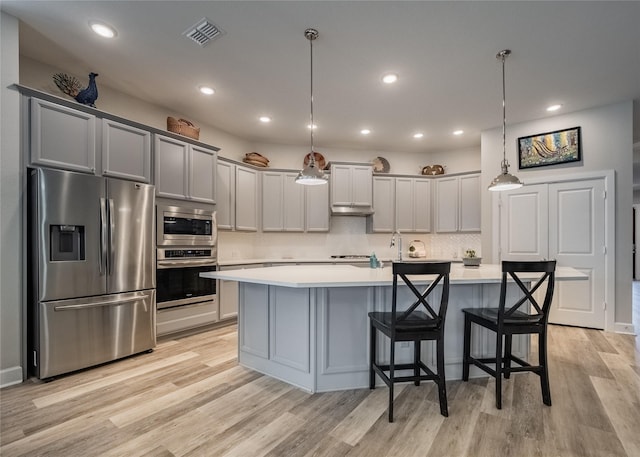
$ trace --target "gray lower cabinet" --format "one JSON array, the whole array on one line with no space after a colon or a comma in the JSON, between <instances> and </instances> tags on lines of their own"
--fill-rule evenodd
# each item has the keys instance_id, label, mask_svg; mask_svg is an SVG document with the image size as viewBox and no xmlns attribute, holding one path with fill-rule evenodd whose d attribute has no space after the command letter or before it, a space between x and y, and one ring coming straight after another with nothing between
<instances>
[{"instance_id":1,"label":"gray lower cabinet","mask_svg":"<svg viewBox=\"0 0 640 457\"><path fill-rule=\"evenodd\" d=\"M161 135L155 135L154 157L155 161L154 172L154 180L157 196L208 203L216 203L216 192L215 179L217 159L217 151Z\"/></svg>"},{"instance_id":2,"label":"gray lower cabinet","mask_svg":"<svg viewBox=\"0 0 640 457\"><path fill-rule=\"evenodd\" d=\"M35 98L30 98L30 138L31 142L30 159L30 164L95 174L96 170L96 119L94 115L46 101Z\"/></svg>"},{"instance_id":3,"label":"gray lower cabinet","mask_svg":"<svg viewBox=\"0 0 640 457\"><path fill-rule=\"evenodd\" d=\"M238 295L239 291L238 282L226 280L218 280L217 292L219 305L219 316L220 320L224 320L237 317L238 311Z\"/></svg>"}]
</instances>

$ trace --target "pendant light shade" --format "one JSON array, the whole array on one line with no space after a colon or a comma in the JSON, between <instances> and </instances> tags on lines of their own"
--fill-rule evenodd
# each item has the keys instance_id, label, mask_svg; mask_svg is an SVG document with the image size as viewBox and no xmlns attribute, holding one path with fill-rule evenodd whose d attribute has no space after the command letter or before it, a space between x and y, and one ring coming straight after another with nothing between
<instances>
[{"instance_id":1,"label":"pendant light shade","mask_svg":"<svg viewBox=\"0 0 640 457\"><path fill-rule=\"evenodd\" d=\"M494 178L488 188L491 191L501 191L517 189L523 186L523 184L516 176L511 174L508 172L509 164L506 158L506 125L505 80L505 59L511 54L511 50L501 50L496 56L502 63L502 81L503 103L503 128L502 132L503 154L503 159L501 163L501 174L500 174Z\"/></svg>"},{"instance_id":2,"label":"pendant light shade","mask_svg":"<svg viewBox=\"0 0 640 457\"><path fill-rule=\"evenodd\" d=\"M299 172L296 178L296 183L307 185L316 185L327 184L327 178L323 171L319 169L315 160L315 153L313 145L314 133L313 96L313 42L318 36L318 31L314 29L310 28L305 30L305 37L309 40L310 46L310 118L310 122L309 126L310 130L310 142L311 144L308 164Z\"/></svg>"}]
</instances>

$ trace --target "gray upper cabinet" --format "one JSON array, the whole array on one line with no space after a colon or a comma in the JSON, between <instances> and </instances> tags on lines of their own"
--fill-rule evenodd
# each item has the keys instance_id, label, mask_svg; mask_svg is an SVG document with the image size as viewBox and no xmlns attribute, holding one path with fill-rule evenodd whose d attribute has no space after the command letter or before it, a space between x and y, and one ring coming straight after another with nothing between
<instances>
[{"instance_id":1,"label":"gray upper cabinet","mask_svg":"<svg viewBox=\"0 0 640 457\"><path fill-rule=\"evenodd\" d=\"M30 135L31 139L30 158L30 164L95 174L96 170L96 119L94 115L35 98L30 98Z\"/></svg>"},{"instance_id":2,"label":"gray upper cabinet","mask_svg":"<svg viewBox=\"0 0 640 457\"><path fill-rule=\"evenodd\" d=\"M329 200L329 185L316 185L314 186L304 186L305 196L305 230L308 232L328 232L330 227Z\"/></svg>"},{"instance_id":3,"label":"gray upper cabinet","mask_svg":"<svg viewBox=\"0 0 640 457\"><path fill-rule=\"evenodd\" d=\"M187 143L173 138L155 134L154 160L154 180L157 196L210 203L216 203L215 176L216 172L217 152L209 149Z\"/></svg>"},{"instance_id":4,"label":"gray upper cabinet","mask_svg":"<svg viewBox=\"0 0 640 457\"><path fill-rule=\"evenodd\" d=\"M305 186L296 183L295 179L298 173L265 171L261 173L262 177L262 231L304 231L305 205Z\"/></svg>"},{"instance_id":5,"label":"gray upper cabinet","mask_svg":"<svg viewBox=\"0 0 640 457\"><path fill-rule=\"evenodd\" d=\"M217 164L215 186L216 184L216 216L219 229L228 230L235 229L235 165L229 162L219 160Z\"/></svg>"},{"instance_id":6,"label":"gray upper cabinet","mask_svg":"<svg viewBox=\"0 0 640 457\"><path fill-rule=\"evenodd\" d=\"M216 208L218 229L225 230L258 231L258 215L259 201L258 197L259 175L256 170L223 159L217 161L216 180Z\"/></svg>"},{"instance_id":7,"label":"gray upper cabinet","mask_svg":"<svg viewBox=\"0 0 640 457\"><path fill-rule=\"evenodd\" d=\"M330 184L331 188L331 202L332 206L345 206L368 207L372 206L372 180L373 166L366 164L358 165L338 163L331 163L331 170Z\"/></svg>"},{"instance_id":8,"label":"gray upper cabinet","mask_svg":"<svg viewBox=\"0 0 640 457\"><path fill-rule=\"evenodd\" d=\"M374 213L368 221L368 232L377 232L388 233L398 230L402 233L427 233L431 231L431 179L427 178L373 176L373 203Z\"/></svg>"},{"instance_id":9,"label":"gray upper cabinet","mask_svg":"<svg viewBox=\"0 0 640 457\"><path fill-rule=\"evenodd\" d=\"M262 178L262 231L299 232L305 231L312 232L322 232L329 231L329 190L327 185L311 186L306 186L295 183L298 172L265 171L260 174Z\"/></svg>"},{"instance_id":10,"label":"gray upper cabinet","mask_svg":"<svg viewBox=\"0 0 640 457\"><path fill-rule=\"evenodd\" d=\"M181 199L186 199L188 195L187 177L187 165L189 144L175 139L159 135L155 135L154 156L154 181L156 188L156 196Z\"/></svg>"},{"instance_id":11,"label":"gray upper cabinet","mask_svg":"<svg viewBox=\"0 0 640 457\"><path fill-rule=\"evenodd\" d=\"M396 221L396 229L403 233L413 232L416 233L427 233L431 231L431 180L420 178L401 178L396 178L395 195Z\"/></svg>"},{"instance_id":12,"label":"gray upper cabinet","mask_svg":"<svg viewBox=\"0 0 640 457\"><path fill-rule=\"evenodd\" d=\"M151 133L147 131L108 119L102 119L102 175L121 178L147 183L151 182Z\"/></svg>"},{"instance_id":13,"label":"gray upper cabinet","mask_svg":"<svg viewBox=\"0 0 640 457\"><path fill-rule=\"evenodd\" d=\"M435 179L436 191L435 201L436 217L435 232L477 232L481 231L480 222L480 174L475 174L464 175L439 178Z\"/></svg>"},{"instance_id":14,"label":"gray upper cabinet","mask_svg":"<svg viewBox=\"0 0 640 457\"><path fill-rule=\"evenodd\" d=\"M189 192L189 199L192 200L207 203L216 203L216 197L215 176L217 165L217 152L210 149L194 145L190 145L189 156L188 176Z\"/></svg>"},{"instance_id":15,"label":"gray upper cabinet","mask_svg":"<svg viewBox=\"0 0 640 457\"><path fill-rule=\"evenodd\" d=\"M396 178L387 176L373 176L373 205L374 213L367 222L369 225L368 230L372 232L392 233L395 229L396 202L395 198L396 186Z\"/></svg>"},{"instance_id":16,"label":"gray upper cabinet","mask_svg":"<svg viewBox=\"0 0 640 457\"><path fill-rule=\"evenodd\" d=\"M236 166L235 175L235 226L236 230L245 231L258 231L258 183L259 177L257 171L243 166Z\"/></svg>"}]
</instances>

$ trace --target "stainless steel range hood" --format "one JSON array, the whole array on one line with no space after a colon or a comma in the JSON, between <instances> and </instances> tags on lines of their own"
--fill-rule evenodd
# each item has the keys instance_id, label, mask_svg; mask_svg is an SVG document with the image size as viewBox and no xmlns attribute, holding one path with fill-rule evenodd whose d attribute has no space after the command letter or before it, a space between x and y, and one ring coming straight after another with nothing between
<instances>
[{"instance_id":1,"label":"stainless steel range hood","mask_svg":"<svg viewBox=\"0 0 640 457\"><path fill-rule=\"evenodd\" d=\"M369 206L349 206L331 205L331 214L334 216L366 216L374 214L373 208Z\"/></svg>"}]
</instances>

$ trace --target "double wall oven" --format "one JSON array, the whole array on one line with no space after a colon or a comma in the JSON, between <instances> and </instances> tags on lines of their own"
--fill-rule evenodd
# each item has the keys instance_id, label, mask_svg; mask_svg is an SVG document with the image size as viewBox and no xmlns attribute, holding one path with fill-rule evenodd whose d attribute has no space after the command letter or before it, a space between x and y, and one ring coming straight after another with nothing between
<instances>
[{"instance_id":1,"label":"double wall oven","mask_svg":"<svg viewBox=\"0 0 640 457\"><path fill-rule=\"evenodd\" d=\"M217 225L214 211L203 209L157 205L157 263L156 276L158 319L158 334L170 333L208 324L217 320L216 281L199 277L201 272L215 271L217 263Z\"/></svg>"}]
</instances>

